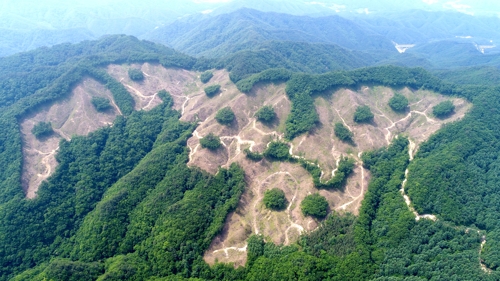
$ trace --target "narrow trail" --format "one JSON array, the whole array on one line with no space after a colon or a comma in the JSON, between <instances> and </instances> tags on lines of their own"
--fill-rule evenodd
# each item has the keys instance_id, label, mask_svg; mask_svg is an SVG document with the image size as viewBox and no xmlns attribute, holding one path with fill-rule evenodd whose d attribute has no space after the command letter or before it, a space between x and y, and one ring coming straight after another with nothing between
<instances>
[{"instance_id":1,"label":"narrow trail","mask_svg":"<svg viewBox=\"0 0 500 281\"><path fill-rule=\"evenodd\" d=\"M68 136L60 129L53 128L54 133L55 132L61 137L68 141L69 141L72 139Z\"/></svg>"},{"instance_id":2,"label":"narrow trail","mask_svg":"<svg viewBox=\"0 0 500 281\"><path fill-rule=\"evenodd\" d=\"M257 215L259 212L258 208L258 204L262 201L263 195L260 191L260 187L268 181L268 180L277 175L286 175L292 178L293 182L294 181L297 185L298 183L295 177L290 173L286 171L280 171L272 174L265 178L262 182L258 183L256 188L252 189L252 191L256 193L257 197L253 205L252 214L253 219L252 223L254 231L255 234L259 234L259 230L257 222ZM291 217L289 210L293 203L297 194L298 190L298 187L295 192L294 196L289 205L287 208L288 216L288 218L292 224L292 225L296 224L292 222ZM286 240L288 229L285 233L285 238ZM299 227L303 229L302 227L298 225Z\"/></svg>"},{"instance_id":3,"label":"narrow trail","mask_svg":"<svg viewBox=\"0 0 500 281\"><path fill-rule=\"evenodd\" d=\"M190 150L189 157L189 162L191 162L193 161L193 157L197 150L200 145L199 143L195 146L194 150L191 146L187 145ZM198 139L200 139L201 138L198 133L197 130L194 130L192 134L194 134L192 135Z\"/></svg>"},{"instance_id":4,"label":"narrow trail","mask_svg":"<svg viewBox=\"0 0 500 281\"><path fill-rule=\"evenodd\" d=\"M348 191L349 195L351 196L352 200L336 208L335 210L346 210L347 207L352 204L361 199L361 198L364 194L365 186L365 171L363 167L360 158L361 160L361 156L362 152L359 152L358 155L359 160L358 161L357 165L360 167L361 171L361 175L360 179L361 185L361 190L359 195L355 197Z\"/></svg>"},{"instance_id":5,"label":"narrow trail","mask_svg":"<svg viewBox=\"0 0 500 281\"><path fill-rule=\"evenodd\" d=\"M120 109L116 104L114 100L114 98L110 98L111 102L111 103L113 106L117 111L119 115L123 115Z\"/></svg>"},{"instance_id":6,"label":"narrow trail","mask_svg":"<svg viewBox=\"0 0 500 281\"><path fill-rule=\"evenodd\" d=\"M35 149L30 149L33 151L37 153L42 156L40 162L44 167L45 165L45 171L42 173L38 173L37 176L37 180L41 182L46 179L51 175L52 171L52 167L50 164L51 160L55 160L55 155L59 148L59 145L58 147L49 152L43 152L39 150ZM37 186L33 186L28 188L26 191L26 196L28 199L32 199L36 197L36 193L38 189L38 184Z\"/></svg>"},{"instance_id":7,"label":"narrow trail","mask_svg":"<svg viewBox=\"0 0 500 281\"><path fill-rule=\"evenodd\" d=\"M385 139L388 145L389 144L392 137L392 132L389 130L393 128L399 123L405 121L410 118L412 117L412 113L418 114L424 116L426 119L426 121L432 124L437 123L437 121L429 117L426 113L426 111L430 108L428 108L423 112L415 110L410 111L406 116L396 121L393 121L383 113L383 111L378 108L378 105L376 105L375 109L381 113L377 115L386 119L390 122L391 122L391 125L383 129L387 131L387 134L385 134Z\"/></svg>"},{"instance_id":8,"label":"narrow trail","mask_svg":"<svg viewBox=\"0 0 500 281\"><path fill-rule=\"evenodd\" d=\"M227 247L217 250L216 250L211 253L215 254L222 251L225 253L226 258L230 257L229 256L228 251L230 250L234 250L240 252L246 252L247 250L247 244L245 244L245 246L240 248L236 247Z\"/></svg>"},{"instance_id":9,"label":"narrow trail","mask_svg":"<svg viewBox=\"0 0 500 281\"><path fill-rule=\"evenodd\" d=\"M415 216L415 220L418 221L421 219L429 219L435 221L438 219L435 215L429 214L419 215L413 207L410 200L409 196L405 194L405 187L407 182L409 170L408 167L405 171L405 178L402 183L400 191L403 197L405 202L409 209ZM412 161L414 156L414 152L416 148L416 144L410 140L409 141L409 151L408 149L409 156L409 160Z\"/></svg>"},{"instance_id":10,"label":"narrow trail","mask_svg":"<svg viewBox=\"0 0 500 281\"><path fill-rule=\"evenodd\" d=\"M158 93L156 93L152 95L147 96L143 94L141 94L143 93L132 86L125 83L123 83L124 78L121 78L120 81L123 85L129 88L135 92L136 94L137 95L142 98L148 100L149 98L149 101L147 105L142 108L143 109L145 109L149 107L154 99L156 98L157 94Z\"/></svg>"},{"instance_id":11,"label":"narrow trail","mask_svg":"<svg viewBox=\"0 0 500 281\"><path fill-rule=\"evenodd\" d=\"M338 111L335 107L331 107L337 112L337 114L340 118L342 121L344 125L345 126L351 131L352 131L351 127L346 123L344 119L340 114L339 109Z\"/></svg>"},{"instance_id":12,"label":"narrow trail","mask_svg":"<svg viewBox=\"0 0 500 281\"><path fill-rule=\"evenodd\" d=\"M485 244L486 244L486 237L484 234L481 238L481 242L479 252L479 260L480 266L483 271L487 273L491 273L492 271L492 269L488 268L484 262L482 258L481 260L481 254ZM479 231L478 232L479 234Z\"/></svg>"}]
</instances>

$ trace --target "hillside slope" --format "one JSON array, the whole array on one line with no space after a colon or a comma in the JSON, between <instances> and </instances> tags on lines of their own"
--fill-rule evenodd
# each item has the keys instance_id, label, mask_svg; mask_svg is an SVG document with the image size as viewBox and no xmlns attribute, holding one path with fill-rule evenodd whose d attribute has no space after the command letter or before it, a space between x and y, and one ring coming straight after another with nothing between
<instances>
[{"instance_id":1,"label":"hillside slope","mask_svg":"<svg viewBox=\"0 0 500 281\"><path fill-rule=\"evenodd\" d=\"M392 43L387 39L363 28L351 21L338 16L334 16L315 18L294 16L276 13L266 13L250 9L242 9L232 13L220 15L215 17L192 23L179 22L159 28L144 37L146 39L166 44L188 54L197 56L218 57L237 51L234 47L244 44L252 44L274 40L280 40L315 43L325 43L336 44L344 48L367 51L376 49L387 50L394 50Z\"/></svg>"}]
</instances>

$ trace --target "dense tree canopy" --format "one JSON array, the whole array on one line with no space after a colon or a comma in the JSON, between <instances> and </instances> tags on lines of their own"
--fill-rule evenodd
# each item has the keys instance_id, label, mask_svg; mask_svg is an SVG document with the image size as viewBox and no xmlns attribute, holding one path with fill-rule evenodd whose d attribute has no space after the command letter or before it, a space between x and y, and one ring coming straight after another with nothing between
<instances>
[{"instance_id":1,"label":"dense tree canopy","mask_svg":"<svg viewBox=\"0 0 500 281\"><path fill-rule=\"evenodd\" d=\"M231 108L228 106L221 109L216 113L215 118L215 119L219 124L228 126L232 124L235 119L235 115Z\"/></svg>"},{"instance_id":2,"label":"dense tree canopy","mask_svg":"<svg viewBox=\"0 0 500 281\"><path fill-rule=\"evenodd\" d=\"M395 93L391 99L389 101L389 105L394 111L399 112L404 112L408 107L408 99L403 95L399 93Z\"/></svg>"},{"instance_id":3,"label":"dense tree canopy","mask_svg":"<svg viewBox=\"0 0 500 281\"><path fill-rule=\"evenodd\" d=\"M353 118L355 122L360 123L367 123L372 121L374 117L374 115L371 111L370 107L369 107L365 105L363 106L359 106L357 107Z\"/></svg>"},{"instance_id":4,"label":"dense tree canopy","mask_svg":"<svg viewBox=\"0 0 500 281\"><path fill-rule=\"evenodd\" d=\"M130 68L128 71L128 75L131 80L136 81L140 81L144 80L144 76L143 72L139 69L134 68Z\"/></svg>"},{"instance_id":5,"label":"dense tree canopy","mask_svg":"<svg viewBox=\"0 0 500 281\"><path fill-rule=\"evenodd\" d=\"M111 107L111 105L109 99L102 97L92 97L91 102L94 107L97 111L102 112L109 110Z\"/></svg>"},{"instance_id":6,"label":"dense tree canopy","mask_svg":"<svg viewBox=\"0 0 500 281\"><path fill-rule=\"evenodd\" d=\"M220 89L220 85L216 84L217 85L212 85L205 88L204 89L205 94L209 97L212 97L219 93Z\"/></svg>"},{"instance_id":7,"label":"dense tree canopy","mask_svg":"<svg viewBox=\"0 0 500 281\"><path fill-rule=\"evenodd\" d=\"M207 71L203 72L200 76L200 79L202 83L208 83L211 79L213 76L213 72L211 71Z\"/></svg>"},{"instance_id":8,"label":"dense tree canopy","mask_svg":"<svg viewBox=\"0 0 500 281\"><path fill-rule=\"evenodd\" d=\"M328 203L325 197L322 196L317 193L309 195L308 195L302 200L301 205L301 209L303 214L307 216L312 216L316 218L323 218L327 215L328 207Z\"/></svg>"},{"instance_id":9,"label":"dense tree canopy","mask_svg":"<svg viewBox=\"0 0 500 281\"><path fill-rule=\"evenodd\" d=\"M341 141L348 142L352 142L354 134L342 123L341 122L337 122L334 126L334 130L335 136L339 138Z\"/></svg>"},{"instance_id":10,"label":"dense tree canopy","mask_svg":"<svg viewBox=\"0 0 500 281\"><path fill-rule=\"evenodd\" d=\"M219 148L222 144L221 143L220 138L212 133L210 133L204 137L200 139L200 144L203 148L207 148L211 150L215 150Z\"/></svg>"},{"instance_id":11,"label":"dense tree canopy","mask_svg":"<svg viewBox=\"0 0 500 281\"><path fill-rule=\"evenodd\" d=\"M236 209L245 185L243 170L235 164L212 175L186 165L189 160L189 150L186 143L197 125L179 121L180 113L170 108L174 101L165 91L158 93L164 102L149 111L134 111L134 101L124 86L103 69L110 63L158 63L164 66L200 70L213 69L212 62L183 55L162 46L125 36L110 36L97 41L71 45L66 44L0 59L0 129L0 280L310 280L498 280L500 259L499 160L500 140L500 91L494 87L455 85L442 82L423 70L386 66L314 75L300 74L279 68L252 75L234 67L239 86L249 91L258 82L286 83L286 92L292 103L285 130L288 140L311 130L319 122L313 99L342 87L355 87L367 84L419 88L460 96L475 103L469 114L459 121L445 126L420 146L417 154L410 163L407 138L399 136L387 147L363 153L361 159L365 168L370 170L371 179L357 216L328 212L328 202L317 193L313 204L307 204L309 196L300 203L304 214L324 218L317 230L301 235L298 243L279 247L262 236L252 235L247 242L247 265L238 268L218 263L211 267L203 261L203 255L216 235L221 232L227 215ZM122 113L113 124L83 137L74 136L70 141L62 140L56 158L58 165L52 176L42 183L35 199L26 200L21 187L22 145L19 120L68 94L85 77L96 79L109 89ZM290 156L288 143L273 141L264 152L245 150L247 157L265 161L287 161L300 165L311 174L313 184L318 188L342 190L354 168L354 158L342 157L332 179L322 178L320 169L315 161ZM408 168L406 191L417 213L437 215L437 222L422 218L417 221L400 194ZM492 271L486 274L481 268L481 263ZM483 235L486 243L480 252Z\"/></svg>"},{"instance_id":12,"label":"dense tree canopy","mask_svg":"<svg viewBox=\"0 0 500 281\"><path fill-rule=\"evenodd\" d=\"M446 100L448 101L445 101L441 102L433 107L433 115L439 118L443 118L447 117L453 113L455 109L455 107L452 101Z\"/></svg>"},{"instance_id":13,"label":"dense tree canopy","mask_svg":"<svg viewBox=\"0 0 500 281\"><path fill-rule=\"evenodd\" d=\"M265 206L267 209L276 210L278 211L286 208L287 201L285 195L285 194L282 189L276 188L271 188L273 189L266 190L264 194L263 202Z\"/></svg>"},{"instance_id":14,"label":"dense tree canopy","mask_svg":"<svg viewBox=\"0 0 500 281\"><path fill-rule=\"evenodd\" d=\"M276 117L276 114L272 106L269 105L261 107L255 114L255 117L260 121L264 123L269 123L273 121Z\"/></svg>"},{"instance_id":15,"label":"dense tree canopy","mask_svg":"<svg viewBox=\"0 0 500 281\"><path fill-rule=\"evenodd\" d=\"M42 139L51 135L54 133L52 126L53 125L49 122L38 122L38 123L34 125L33 129L31 131L34 136L38 139Z\"/></svg>"}]
</instances>

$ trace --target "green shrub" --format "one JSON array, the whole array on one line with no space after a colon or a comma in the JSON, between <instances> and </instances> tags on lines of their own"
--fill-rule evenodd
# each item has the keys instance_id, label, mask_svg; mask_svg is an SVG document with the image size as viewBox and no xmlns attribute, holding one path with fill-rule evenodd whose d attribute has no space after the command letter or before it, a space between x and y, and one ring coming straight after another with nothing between
<instances>
[{"instance_id":1,"label":"green shrub","mask_svg":"<svg viewBox=\"0 0 500 281\"><path fill-rule=\"evenodd\" d=\"M213 73L210 71L206 71L204 72L200 75L200 79L202 83L206 83L210 81L213 76Z\"/></svg>"},{"instance_id":2,"label":"green shrub","mask_svg":"<svg viewBox=\"0 0 500 281\"><path fill-rule=\"evenodd\" d=\"M142 71L139 69L132 68L128 70L128 74L130 79L134 81L142 81L144 79L144 75Z\"/></svg>"},{"instance_id":3,"label":"green shrub","mask_svg":"<svg viewBox=\"0 0 500 281\"><path fill-rule=\"evenodd\" d=\"M455 108L455 107L451 101L444 101L440 103L433 107L433 115L439 118L444 118L450 115L454 112Z\"/></svg>"},{"instance_id":4,"label":"green shrub","mask_svg":"<svg viewBox=\"0 0 500 281\"><path fill-rule=\"evenodd\" d=\"M268 147L264 153L265 157L270 159L271 160L285 161L290 159L289 148L288 144L283 142L277 141L272 141L268 146Z\"/></svg>"},{"instance_id":5,"label":"green shrub","mask_svg":"<svg viewBox=\"0 0 500 281\"><path fill-rule=\"evenodd\" d=\"M259 109L255 114L255 117L260 121L264 123L269 123L273 121L275 119L276 115L276 114L272 106L268 105L269 106L264 106Z\"/></svg>"},{"instance_id":6,"label":"green shrub","mask_svg":"<svg viewBox=\"0 0 500 281\"><path fill-rule=\"evenodd\" d=\"M92 97L91 102L96 110L100 112L103 112L108 110L112 107L111 106L109 99L102 97Z\"/></svg>"},{"instance_id":7,"label":"green shrub","mask_svg":"<svg viewBox=\"0 0 500 281\"><path fill-rule=\"evenodd\" d=\"M205 92L208 97L212 97L218 93L220 89L220 85L216 84L218 85L212 85L205 88L204 89Z\"/></svg>"},{"instance_id":8,"label":"green shrub","mask_svg":"<svg viewBox=\"0 0 500 281\"><path fill-rule=\"evenodd\" d=\"M257 152L253 152L248 148L244 149L244 151L247 158L254 161L259 161L264 157L263 154Z\"/></svg>"},{"instance_id":9,"label":"green shrub","mask_svg":"<svg viewBox=\"0 0 500 281\"><path fill-rule=\"evenodd\" d=\"M235 118L235 114L234 113L229 106L223 108L218 111L215 117L216 121L222 125L229 125L233 122Z\"/></svg>"},{"instance_id":10,"label":"green shrub","mask_svg":"<svg viewBox=\"0 0 500 281\"><path fill-rule=\"evenodd\" d=\"M401 95L403 94L395 93L393 97L389 100L389 105L394 111L399 112L403 112L407 109L408 105L408 100L405 96Z\"/></svg>"},{"instance_id":11,"label":"green shrub","mask_svg":"<svg viewBox=\"0 0 500 281\"><path fill-rule=\"evenodd\" d=\"M318 218L323 218L327 215L328 205L326 198L317 193L316 194L312 194L305 197L301 203L301 207L302 213L306 216L312 216Z\"/></svg>"},{"instance_id":12,"label":"green shrub","mask_svg":"<svg viewBox=\"0 0 500 281\"><path fill-rule=\"evenodd\" d=\"M272 188L274 189L267 190L265 191L263 201L264 204L267 209L276 210L282 210L286 208L287 201L284 193L281 189L277 188Z\"/></svg>"},{"instance_id":13,"label":"green shrub","mask_svg":"<svg viewBox=\"0 0 500 281\"><path fill-rule=\"evenodd\" d=\"M346 142L350 142L352 141L353 133L342 123L339 122L335 124L334 128L334 132L337 137L342 141Z\"/></svg>"},{"instance_id":14,"label":"green shrub","mask_svg":"<svg viewBox=\"0 0 500 281\"><path fill-rule=\"evenodd\" d=\"M53 130L52 126L50 122L40 122L36 124L31 131L36 138L39 139L50 136L52 133L53 135Z\"/></svg>"},{"instance_id":15,"label":"green shrub","mask_svg":"<svg viewBox=\"0 0 500 281\"><path fill-rule=\"evenodd\" d=\"M372 121L374 117L374 115L371 111L370 107L369 107L365 105L363 106L358 106L354 114L354 121L358 123L367 123Z\"/></svg>"},{"instance_id":16,"label":"green shrub","mask_svg":"<svg viewBox=\"0 0 500 281\"><path fill-rule=\"evenodd\" d=\"M211 149L209 150L214 150L218 149L221 145L221 143L220 138L212 133L207 134L205 137L200 139L200 145L204 148Z\"/></svg>"}]
</instances>

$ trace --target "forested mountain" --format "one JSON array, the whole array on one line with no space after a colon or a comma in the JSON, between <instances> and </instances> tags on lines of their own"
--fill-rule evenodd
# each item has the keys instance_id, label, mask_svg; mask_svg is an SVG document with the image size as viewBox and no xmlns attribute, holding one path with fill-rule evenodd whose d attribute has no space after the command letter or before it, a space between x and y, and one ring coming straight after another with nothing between
<instances>
[{"instance_id":1,"label":"forested mountain","mask_svg":"<svg viewBox=\"0 0 500 281\"><path fill-rule=\"evenodd\" d=\"M320 18L303 17L274 13L265 13L250 9L241 9L233 13L220 15L216 17L194 22L191 24L180 21L164 27L159 28L144 38L166 44L191 55L213 57L220 57L239 50L243 44L253 44L273 40L293 41L315 43L332 43L349 49L370 51L375 49L388 50L394 50L392 43L386 38L375 33L362 28L356 23L338 16L318 17Z\"/></svg>"},{"instance_id":2,"label":"forested mountain","mask_svg":"<svg viewBox=\"0 0 500 281\"><path fill-rule=\"evenodd\" d=\"M376 9L386 2L360 1L353 7L346 1L308 3L289 1L256 1L253 5L269 13L246 8L247 2L185 4L180 0L175 11L162 2L155 11L126 3L116 15L111 6L96 10L95 18L78 18L82 9L93 8L83 0L78 9L61 9L63 17L56 18L57 9L46 9L32 19L17 16L1 17L2 24L25 28L6 28L10 40L0 42L6 53L69 40L91 39L117 29L145 37L157 43L126 35L110 35L74 44L58 44L0 58L0 280L332 280L500 280L500 86L500 55L493 49L482 54L474 44L495 44L500 24L497 18L478 18L456 13L412 11L342 18L330 11L363 8ZM416 45L399 54L391 40ZM273 12L283 3L293 15ZM30 195L27 178L39 180ZM63 126L77 128L70 135ZM160 16L170 10L168 20ZM393 7L398 12L404 3ZM316 17L297 15L315 13Z\"/></svg>"}]
</instances>

